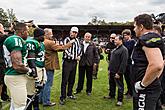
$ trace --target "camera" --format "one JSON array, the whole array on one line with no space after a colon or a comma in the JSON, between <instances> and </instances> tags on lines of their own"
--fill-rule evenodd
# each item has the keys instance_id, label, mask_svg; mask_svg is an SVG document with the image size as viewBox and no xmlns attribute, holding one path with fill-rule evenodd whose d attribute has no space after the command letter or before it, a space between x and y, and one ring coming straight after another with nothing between
<instances>
[{"instance_id":1,"label":"camera","mask_svg":"<svg viewBox=\"0 0 165 110\"><path fill-rule=\"evenodd\" d=\"M154 24L159 24L160 23L165 24L165 13L161 13L156 16L153 14L151 14L152 19L153 17Z\"/></svg>"}]
</instances>

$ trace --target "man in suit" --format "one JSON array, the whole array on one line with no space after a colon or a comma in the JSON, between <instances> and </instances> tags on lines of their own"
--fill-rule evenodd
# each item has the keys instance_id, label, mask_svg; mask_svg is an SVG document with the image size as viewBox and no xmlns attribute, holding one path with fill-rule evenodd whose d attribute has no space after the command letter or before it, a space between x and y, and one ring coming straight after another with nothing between
<instances>
[{"instance_id":1,"label":"man in suit","mask_svg":"<svg viewBox=\"0 0 165 110\"><path fill-rule=\"evenodd\" d=\"M92 89L92 80L93 66L97 65L99 61L98 58L98 52L95 45L91 42L92 33L91 35L88 31L86 34L85 32L84 39L84 40L82 44L81 45L81 54L82 54L79 64L79 75L78 84L75 94L80 93L83 88L85 73L86 73L87 82L86 86L87 85L86 91L87 95L91 95Z\"/></svg>"}]
</instances>

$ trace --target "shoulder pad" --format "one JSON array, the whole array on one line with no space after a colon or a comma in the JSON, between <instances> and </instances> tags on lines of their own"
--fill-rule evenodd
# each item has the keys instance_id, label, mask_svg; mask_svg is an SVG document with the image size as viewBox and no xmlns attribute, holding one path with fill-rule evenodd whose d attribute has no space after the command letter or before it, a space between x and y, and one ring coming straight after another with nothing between
<instances>
[{"instance_id":1,"label":"shoulder pad","mask_svg":"<svg viewBox=\"0 0 165 110\"><path fill-rule=\"evenodd\" d=\"M141 44L144 46L152 48L159 47L163 42L163 41L161 37L162 36L157 35L159 34L153 33L148 33L144 35L139 38Z\"/></svg>"}]
</instances>

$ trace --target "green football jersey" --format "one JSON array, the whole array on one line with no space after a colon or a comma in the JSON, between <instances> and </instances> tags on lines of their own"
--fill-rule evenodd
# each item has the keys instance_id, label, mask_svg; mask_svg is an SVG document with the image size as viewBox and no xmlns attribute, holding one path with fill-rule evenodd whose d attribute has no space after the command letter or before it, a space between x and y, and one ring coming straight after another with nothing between
<instances>
[{"instance_id":1,"label":"green football jersey","mask_svg":"<svg viewBox=\"0 0 165 110\"><path fill-rule=\"evenodd\" d=\"M34 60L35 58L35 63L37 67L44 67L44 62L45 48L43 43L40 43L36 40L32 38L30 38L26 40L26 47L28 51L28 54L33 53L35 53L35 57ZM30 61L30 58L26 58L29 59Z\"/></svg>"},{"instance_id":2,"label":"green football jersey","mask_svg":"<svg viewBox=\"0 0 165 110\"><path fill-rule=\"evenodd\" d=\"M5 69L6 73L4 74L9 75L19 75L24 73L19 73L15 71L15 70L12 66L11 58L10 54L13 50L17 50L21 51L22 55L22 62L23 64L27 64L26 60L25 60L27 53L26 49L24 43L25 45L25 41L20 37L16 35L13 35L9 37L4 41L3 45L4 55L6 67L6 71Z\"/></svg>"},{"instance_id":3,"label":"green football jersey","mask_svg":"<svg viewBox=\"0 0 165 110\"><path fill-rule=\"evenodd\" d=\"M41 42L40 45L39 51L37 55L36 54L36 59L35 63L37 67L41 67L41 68L45 66L45 47L44 42Z\"/></svg>"}]
</instances>

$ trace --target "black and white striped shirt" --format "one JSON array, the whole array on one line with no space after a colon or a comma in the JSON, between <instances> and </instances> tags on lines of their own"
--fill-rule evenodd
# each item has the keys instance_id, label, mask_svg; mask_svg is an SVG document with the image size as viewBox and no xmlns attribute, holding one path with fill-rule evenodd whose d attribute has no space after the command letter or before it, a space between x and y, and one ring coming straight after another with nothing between
<instances>
[{"instance_id":1,"label":"black and white striped shirt","mask_svg":"<svg viewBox=\"0 0 165 110\"><path fill-rule=\"evenodd\" d=\"M78 39L76 38L75 37L75 42L71 45L73 46L69 48L63 52L63 58L66 59L72 60L76 60L77 57L80 56L81 50L80 44ZM64 40L64 45L65 45L69 42L71 41L69 40L73 40L69 37L66 37Z\"/></svg>"}]
</instances>

